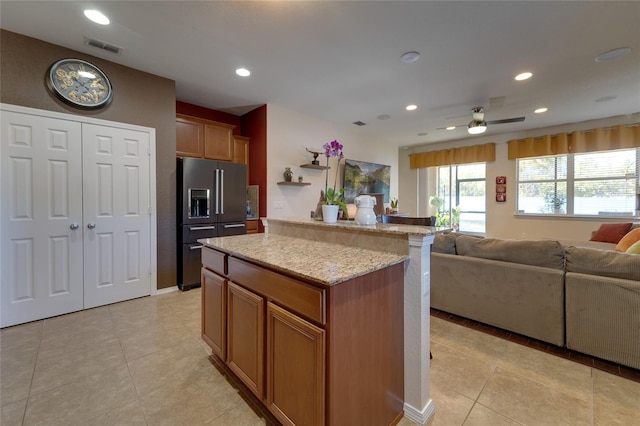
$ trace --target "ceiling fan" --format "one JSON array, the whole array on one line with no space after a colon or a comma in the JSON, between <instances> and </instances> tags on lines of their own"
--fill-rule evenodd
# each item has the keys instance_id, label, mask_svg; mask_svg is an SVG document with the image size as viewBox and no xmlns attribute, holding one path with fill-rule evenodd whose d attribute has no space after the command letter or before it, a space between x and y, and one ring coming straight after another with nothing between
<instances>
[{"instance_id":1,"label":"ceiling fan","mask_svg":"<svg viewBox=\"0 0 640 426\"><path fill-rule=\"evenodd\" d=\"M488 125L511 123L517 122L521 122L525 120L524 116L496 120L484 121L484 107L476 107L472 109L472 120L468 123L467 128L469 134L480 134L485 132ZM447 129L448 130L454 128L460 127L463 125L459 125L455 126L439 128L437 130Z\"/></svg>"}]
</instances>

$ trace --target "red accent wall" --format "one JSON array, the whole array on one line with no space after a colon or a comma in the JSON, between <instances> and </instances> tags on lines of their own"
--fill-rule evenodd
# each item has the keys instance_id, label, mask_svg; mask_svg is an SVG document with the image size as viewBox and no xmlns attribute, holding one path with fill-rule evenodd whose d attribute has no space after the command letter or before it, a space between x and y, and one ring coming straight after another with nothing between
<instances>
[{"instance_id":1,"label":"red accent wall","mask_svg":"<svg viewBox=\"0 0 640 426\"><path fill-rule=\"evenodd\" d=\"M250 185L259 185L259 217L265 217L267 209L267 116L267 105L263 105L242 116L241 121L242 135L250 137L249 149L250 181ZM259 221L259 232L264 232L261 221Z\"/></svg>"}]
</instances>

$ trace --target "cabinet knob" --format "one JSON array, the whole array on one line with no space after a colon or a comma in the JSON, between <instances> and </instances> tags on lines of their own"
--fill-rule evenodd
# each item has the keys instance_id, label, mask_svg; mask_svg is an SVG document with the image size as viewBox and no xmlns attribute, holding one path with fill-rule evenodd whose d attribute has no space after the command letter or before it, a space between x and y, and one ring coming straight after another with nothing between
<instances>
[{"instance_id":1,"label":"cabinet knob","mask_svg":"<svg viewBox=\"0 0 640 426\"><path fill-rule=\"evenodd\" d=\"M96 226L96 224L94 223L88 223L87 225L88 229L94 229Z\"/></svg>"},{"instance_id":2,"label":"cabinet knob","mask_svg":"<svg viewBox=\"0 0 640 426\"><path fill-rule=\"evenodd\" d=\"M70 225L70 229L72 230L76 230L79 229L80 225L77 223L73 223Z\"/></svg>"}]
</instances>

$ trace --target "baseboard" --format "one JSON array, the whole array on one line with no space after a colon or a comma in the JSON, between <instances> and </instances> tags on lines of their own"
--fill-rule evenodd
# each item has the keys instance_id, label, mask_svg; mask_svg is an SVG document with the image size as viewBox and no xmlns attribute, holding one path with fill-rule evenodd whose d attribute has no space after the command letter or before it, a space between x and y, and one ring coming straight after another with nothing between
<instances>
[{"instance_id":1,"label":"baseboard","mask_svg":"<svg viewBox=\"0 0 640 426\"><path fill-rule=\"evenodd\" d=\"M180 289L176 286L172 286L170 287L164 288L156 290L155 294L152 295L158 295L165 294L177 291Z\"/></svg>"},{"instance_id":2,"label":"baseboard","mask_svg":"<svg viewBox=\"0 0 640 426\"><path fill-rule=\"evenodd\" d=\"M418 424L426 424L433 416L435 411L435 407L432 399L429 400L425 407L421 410L419 410L406 403L404 405L404 417Z\"/></svg>"}]
</instances>

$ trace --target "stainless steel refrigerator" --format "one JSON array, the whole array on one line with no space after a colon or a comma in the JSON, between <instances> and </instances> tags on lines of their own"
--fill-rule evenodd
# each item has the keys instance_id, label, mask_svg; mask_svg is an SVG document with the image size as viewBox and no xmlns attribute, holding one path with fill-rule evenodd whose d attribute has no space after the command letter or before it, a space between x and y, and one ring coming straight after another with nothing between
<instances>
[{"instance_id":1,"label":"stainless steel refrigerator","mask_svg":"<svg viewBox=\"0 0 640 426\"><path fill-rule=\"evenodd\" d=\"M177 199L178 285L182 291L200 285L201 252L202 246L196 239L222 236L246 234L246 165L241 164L194 158L177 158Z\"/></svg>"}]
</instances>

